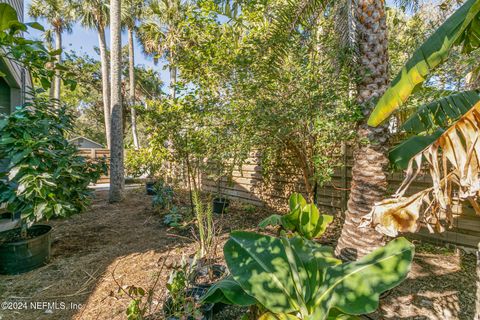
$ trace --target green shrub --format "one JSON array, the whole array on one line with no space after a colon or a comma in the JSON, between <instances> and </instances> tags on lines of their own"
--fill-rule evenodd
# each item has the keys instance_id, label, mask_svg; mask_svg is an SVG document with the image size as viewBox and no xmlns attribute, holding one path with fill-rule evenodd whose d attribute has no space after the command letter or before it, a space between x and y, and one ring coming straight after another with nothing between
<instances>
[{"instance_id":1,"label":"green shrub","mask_svg":"<svg viewBox=\"0 0 480 320\"><path fill-rule=\"evenodd\" d=\"M92 161L78 155L76 147L70 144L66 138L66 134L72 129L73 117L64 107L55 107L45 98L35 97L32 102L26 104L11 114L0 118L0 159L4 159L5 169L0 172L0 203L6 203L8 211L21 214L22 219L30 224L37 221L54 216L60 216L64 217L82 211L89 203L89 196L91 192L87 187L91 183L97 181L102 174L106 173L106 166L105 161Z\"/></svg>"},{"instance_id":2,"label":"green shrub","mask_svg":"<svg viewBox=\"0 0 480 320\"><path fill-rule=\"evenodd\" d=\"M172 206L174 194L172 187L169 186L165 184L163 180L161 180L156 183L155 184L153 188L155 194L154 195L152 199L152 205L155 207L162 209L169 208Z\"/></svg>"}]
</instances>

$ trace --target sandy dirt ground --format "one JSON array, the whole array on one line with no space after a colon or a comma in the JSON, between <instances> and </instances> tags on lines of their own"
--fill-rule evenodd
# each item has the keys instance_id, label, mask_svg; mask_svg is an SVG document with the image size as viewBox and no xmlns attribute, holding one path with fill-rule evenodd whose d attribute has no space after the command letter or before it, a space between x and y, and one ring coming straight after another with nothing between
<instances>
[{"instance_id":1,"label":"sandy dirt ground","mask_svg":"<svg viewBox=\"0 0 480 320\"><path fill-rule=\"evenodd\" d=\"M165 295L165 285L172 261L176 261L195 252L197 245L189 229L181 231L163 226L161 215L151 207L151 197L144 195L144 189L128 190L123 203L107 204L107 191L98 191L90 209L83 213L66 219L53 220L48 223L54 226L51 263L41 268L21 275L11 276L0 276L0 302L11 302L17 310L0 310L0 320L73 319L126 319L125 311L131 299L118 289L130 285L150 289L160 273L152 304L152 313L157 313L161 310ZM417 242L417 252L414 265L408 279L381 301L381 307L376 313L369 315L367 319L472 319L475 306L475 257L464 253L460 250L446 249ZM258 210L250 206L234 203L228 213L217 221L217 226L222 226L218 253L219 257L222 245L231 229L253 229L260 220L269 214L266 210ZM328 233L324 241L334 243L341 224L339 220ZM188 206L188 197L184 193L176 200L178 206Z\"/></svg>"}]
</instances>

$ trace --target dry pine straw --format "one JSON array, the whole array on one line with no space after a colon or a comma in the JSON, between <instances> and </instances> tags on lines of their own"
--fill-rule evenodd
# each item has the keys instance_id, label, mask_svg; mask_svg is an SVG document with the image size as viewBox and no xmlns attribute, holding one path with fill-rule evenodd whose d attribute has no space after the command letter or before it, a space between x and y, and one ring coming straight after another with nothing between
<instances>
[{"instance_id":1,"label":"dry pine straw","mask_svg":"<svg viewBox=\"0 0 480 320\"><path fill-rule=\"evenodd\" d=\"M143 194L143 189L129 190L124 201L118 204L107 204L105 192L99 191L89 211L66 219L49 221L54 226L51 264L25 274L14 276L0 276L0 301L54 301L66 303L66 309L49 311L41 310L0 310L0 319L125 319L125 310L130 300L126 295L117 293L118 287L113 278L113 271L117 282L122 285L132 285L147 288L153 284L167 254L169 260L178 261L182 256L194 253L196 246L189 232L178 232L163 226L160 216L151 207L151 198ZM473 256L421 244L417 248L414 266L407 280L382 301L380 310L369 317L375 319L472 319L475 299L475 260ZM269 214L264 210L253 212L238 203L233 203L229 213L218 223L223 225L218 254L231 229L253 229L260 220ZM170 270L163 269L154 300L159 311L164 298L166 279ZM334 243L342 222L338 220L322 241ZM188 197L186 193L181 193L177 205L188 205ZM70 310L70 302L83 305L82 310Z\"/></svg>"}]
</instances>

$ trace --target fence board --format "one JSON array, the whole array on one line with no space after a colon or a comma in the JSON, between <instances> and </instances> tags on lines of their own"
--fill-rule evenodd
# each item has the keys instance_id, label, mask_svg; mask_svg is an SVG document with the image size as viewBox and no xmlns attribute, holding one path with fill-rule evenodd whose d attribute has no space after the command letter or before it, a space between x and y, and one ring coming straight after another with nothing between
<instances>
[{"instance_id":1,"label":"fence board","mask_svg":"<svg viewBox=\"0 0 480 320\"><path fill-rule=\"evenodd\" d=\"M221 194L240 201L260 206L268 206L284 211L288 206L287 198L293 192L305 192L303 181L298 174L298 170L285 170L293 173L289 175L273 175L267 179L263 179L260 155L257 154L258 159L251 158L249 162L245 164L240 168L236 168L232 173L231 179L222 179L217 183L210 179L203 173L201 181L203 189L207 191L217 193L219 186ZM334 214L345 212L348 198L348 190L352 176L352 167L353 159L351 149L346 149L343 158L344 166L334 170L331 181L318 189L317 203L321 210ZM471 216L462 216L455 219L455 228L440 234L431 234L424 228L415 237L442 243L446 242L475 248L480 241L480 217L471 214L471 209L465 206L464 211ZM432 180L429 174L423 174L416 179L409 188L407 196L432 185ZM389 192L393 193L400 185L404 177L403 172L394 172L389 175ZM252 153L250 157L254 157L256 153Z\"/></svg>"}]
</instances>

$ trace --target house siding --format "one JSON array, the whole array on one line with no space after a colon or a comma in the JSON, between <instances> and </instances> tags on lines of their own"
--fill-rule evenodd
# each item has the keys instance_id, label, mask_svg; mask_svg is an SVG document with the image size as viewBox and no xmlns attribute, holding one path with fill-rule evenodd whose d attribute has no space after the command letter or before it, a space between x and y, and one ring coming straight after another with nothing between
<instances>
[{"instance_id":1,"label":"house siding","mask_svg":"<svg viewBox=\"0 0 480 320\"><path fill-rule=\"evenodd\" d=\"M20 106L25 102L25 94L26 88L32 87L32 83L30 77L23 67L17 63L10 61L7 59L3 59L4 61L3 65L10 76L5 79L10 87L10 111L13 111L15 107ZM0 3L6 3L11 5L17 12L17 16L20 21L24 22L24 4L23 0L0 0ZM8 100L6 97L2 100Z\"/></svg>"}]
</instances>

